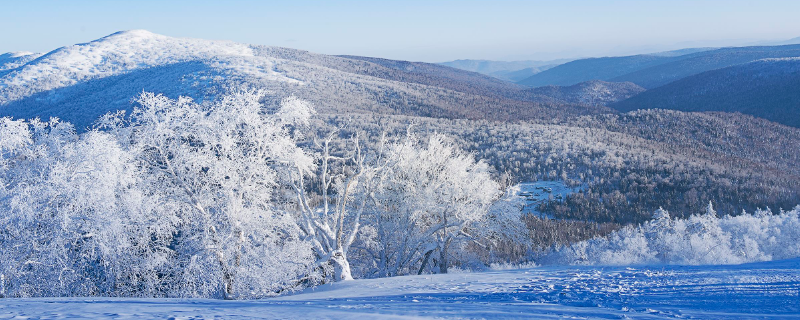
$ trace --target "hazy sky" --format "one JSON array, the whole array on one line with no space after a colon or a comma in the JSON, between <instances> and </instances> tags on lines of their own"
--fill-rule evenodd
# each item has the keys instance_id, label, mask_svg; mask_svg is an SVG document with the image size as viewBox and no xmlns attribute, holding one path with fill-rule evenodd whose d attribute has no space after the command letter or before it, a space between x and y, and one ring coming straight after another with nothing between
<instances>
[{"instance_id":1,"label":"hazy sky","mask_svg":"<svg viewBox=\"0 0 800 320\"><path fill-rule=\"evenodd\" d=\"M170 36L233 40L239 42L289 47L329 54L347 54L432 62L460 59L522 60L629 54L701 46L743 45L763 41L788 39L800 36L800 0L771 0L749 1L736 0L606 1L332 1L148 1L101 1L79 0L66 1L0 0L0 52L17 51L46 52L61 46L90 41L120 30L143 29Z\"/></svg>"}]
</instances>

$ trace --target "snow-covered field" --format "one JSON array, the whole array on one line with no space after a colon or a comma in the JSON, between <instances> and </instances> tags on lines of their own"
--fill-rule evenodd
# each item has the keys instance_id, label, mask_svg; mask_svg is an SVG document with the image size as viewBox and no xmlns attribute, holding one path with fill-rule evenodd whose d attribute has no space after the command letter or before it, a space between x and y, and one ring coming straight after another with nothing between
<instances>
[{"instance_id":1,"label":"snow-covered field","mask_svg":"<svg viewBox=\"0 0 800 320\"><path fill-rule=\"evenodd\" d=\"M549 267L476 273L411 276L343 282L322 286L294 295L255 301L230 301L195 299L122 299L106 298L20 299L0 299L0 319L155 318L164 319L241 318L310 319L435 318L556 318L650 319L671 318L729 319L733 318L758 319L770 318L781 319L800 318L800 259L729 266L588 267Z\"/></svg>"}]
</instances>

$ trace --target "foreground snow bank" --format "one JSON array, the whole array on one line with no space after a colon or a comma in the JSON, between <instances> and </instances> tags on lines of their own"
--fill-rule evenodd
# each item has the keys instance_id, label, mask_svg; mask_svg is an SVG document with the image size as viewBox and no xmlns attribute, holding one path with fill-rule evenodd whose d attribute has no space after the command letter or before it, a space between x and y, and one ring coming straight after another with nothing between
<instances>
[{"instance_id":1,"label":"foreground snow bank","mask_svg":"<svg viewBox=\"0 0 800 320\"><path fill-rule=\"evenodd\" d=\"M761 209L752 214L744 213L738 216L726 216L719 219L710 203L704 214L693 216L688 219L673 219L665 210L658 210L654 215L654 219L638 227L627 227L602 238L598 238L555 249L539 258L536 262L546 265L621 265L676 264L701 265L732 264L793 258L800 257L800 205L791 211L775 214Z\"/></svg>"},{"instance_id":2,"label":"foreground snow bank","mask_svg":"<svg viewBox=\"0 0 800 320\"><path fill-rule=\"evenodd\" d=\"M322 286L295 295L256 301L230 301L199 299L42 298L32 299L0 299L0 319L15 318L47 318L51 319L92 318L127 319L133 318L186 319L192 318L351 319L391 318L396 319L421 318L559 318L652 319L675 318L716 319L745 318L788 318L800 316L800 259L740 265L710 266L608 267L575 266L569 267L550 267L479 273L411 276L341 282Z\"/></svg>"}]
</instances>

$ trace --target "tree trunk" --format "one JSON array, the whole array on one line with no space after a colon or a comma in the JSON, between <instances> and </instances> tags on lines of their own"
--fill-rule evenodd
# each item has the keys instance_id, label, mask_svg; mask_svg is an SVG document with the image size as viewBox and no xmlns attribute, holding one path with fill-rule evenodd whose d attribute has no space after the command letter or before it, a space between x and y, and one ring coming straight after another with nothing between
<instances>
[{"instance_id":1,"label":"tree trunk","mask_svg":"<svg viewBox=\"0 0 800 320\"><path fill-rule=\"evenodd\" d=\"M344 281L353 280L350 267L349 262L346 257L346 254L341 250L336 250L331 259L334 263L334 276L336 281Z\"/></svg>"},{"instance_id":2,"label":"tree trunk","mask_svg":"<svg viewBox=\"0 0 800 320\"><path fill-rule=\"evenodd\" d=\"M449 248L452 238L448 238L445 242L441 247L440 250L440 254L439 269L441 274L446 274L448 271L448 261L447 252Z\"/></svg>"},{"instance_id":3,"label":"tree trunk","mask_svg":"<svg viewBox=\"0 0 800 320\"><path fill-rule=\"evenodd\" d=\"M422 274L425 268L428 263L430 257L434 250L432 249L430 250L429 250L424 254L424 258L421 267L419 268L418 275Z\"/></svg>"},{"instance_id":4,"label":"tree trunk","mask_svg":"<svg viewBox=\"0 0 800 320\"><path fill-rule=\"evenodd\" d=\"M442 249L443 250L440 250L439 273L442 274L446 274L448 271L447 253L446 250Z\"/></svg>"}]
</instances>

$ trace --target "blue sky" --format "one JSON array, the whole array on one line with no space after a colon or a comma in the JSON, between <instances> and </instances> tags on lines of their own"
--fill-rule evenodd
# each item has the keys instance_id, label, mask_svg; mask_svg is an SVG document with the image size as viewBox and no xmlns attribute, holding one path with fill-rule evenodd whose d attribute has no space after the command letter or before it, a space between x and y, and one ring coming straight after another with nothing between
<instances>
[{"instance_id":1,"label":"blue sky","mask_svg":"<svg viewBox=\"0 0 800 320\"><path fill-rule=\"evenodd\" d=\"M329 54L348 54L431 62L470 58L502 60L547 59L587 56L620 55L701 46L745 45L760 42L800 37L800 1L686 0L658 1L652 0L630 1L432 1L219 1L106 1L74 0L70 1L0 0L0 52L17 51L46 52L61 46L90 41L120 30L145 29L168 36L231 40L241 42L289 47Z\"/></svg>"}]
</instances>

